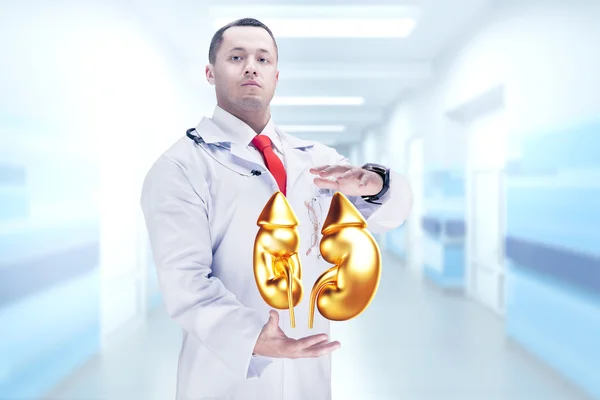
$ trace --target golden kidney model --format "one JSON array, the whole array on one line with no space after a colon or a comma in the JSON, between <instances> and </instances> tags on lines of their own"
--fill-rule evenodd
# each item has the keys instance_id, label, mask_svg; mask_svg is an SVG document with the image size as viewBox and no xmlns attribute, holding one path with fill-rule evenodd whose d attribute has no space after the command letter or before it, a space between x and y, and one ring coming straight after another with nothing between
<instances>
[{"instance_id":1,"label":"golden kidney model","mask_svg":"<svg viewBox=\"0 0 600 400\"><path fill-rule=\"evenodd\" d=\"M292 209L284 195L279 191L274 193L265 206L258 219L257 223L260 228L256 236L254 247L254 277L260 293L262 297L269 306L278 309L290 309L291 327L295 327L294 307L298 305L302 299L303 293L301 278L301 267L298 255L299 244L298 221Z\"/></svg>"},{"instance_id":2,"label":"golden kidney model","mask_svg":"<svg viewBox=\"0 0 600 400\"><path fill-rule=\"evenodd\" d=\"M381 255L376 241L367 229L366 221L350 201L341 192L335 192L329 210L321 231L323 237L320 243L320 249L323 259L334 266L322 274L314 284L310 295L309 312L309 329L313 328L315 306L322 316L330 320L341 321L352 319L360 314L370 305L377 291L381 275ZM276 191L268 201L258 219L259 230L256 237L254 248L254 275L260 294L267 304L276 309L289 309L292 329L296 326L293 309L299 304L303 297L301 266L298 254L299 242L298 221L284 195Z\"/></svg>"}]
</instances>

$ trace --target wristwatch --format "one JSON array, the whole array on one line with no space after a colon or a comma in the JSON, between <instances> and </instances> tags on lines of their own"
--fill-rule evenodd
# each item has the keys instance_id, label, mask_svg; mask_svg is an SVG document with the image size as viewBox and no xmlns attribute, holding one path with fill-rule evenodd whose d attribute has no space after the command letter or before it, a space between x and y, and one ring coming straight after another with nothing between
<instances>
[{"instance_id":1,"label":"wristwatch","mask_svg":"<svg viewBox=\"0 0 600 400\"><path fill-rule=\"evenodd\" d=\"M377 203L376 201L380 200L387 192L389 190L390 180L390 169L378 164L370 163L365 164L361 167L368 171L374 172L381 176L383 180L383 186L380 192L374 195L366 196L361 196L365 201L369 203L381 205L381 203Z\"/></svg>"}]
</instances>

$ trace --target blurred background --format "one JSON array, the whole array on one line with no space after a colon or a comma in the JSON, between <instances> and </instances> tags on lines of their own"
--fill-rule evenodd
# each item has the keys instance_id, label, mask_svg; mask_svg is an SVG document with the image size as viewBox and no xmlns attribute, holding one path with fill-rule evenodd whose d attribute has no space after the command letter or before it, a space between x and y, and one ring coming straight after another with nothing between
<instances>
[{"instance_id":1,"label":"blurred background","mask_svg":"<svg viewBox=\"0 0 600 400\"><path fill-rule=\"evenodd\" d=\"M333 324L332 336L343 344L333 358L334 399L600 399L600 2L592 0L444 0L264 1L256 5L240 0L169 1L165 0L43 1L0 1L0 399L174 399L181 330L165 313L139 205L142 180L150 165L168 146L215 109L214 92L204 77L210 39L217 28L238 17L256 17L271 27L279 43L281 76L271 111L276 123L292 134L331 145L357 163L381 162L408 176L415 194L414 209L403 226L377 238L384 254L384 271L378 295L367 311L355 320Z\"/></svg>"}]
</instances>

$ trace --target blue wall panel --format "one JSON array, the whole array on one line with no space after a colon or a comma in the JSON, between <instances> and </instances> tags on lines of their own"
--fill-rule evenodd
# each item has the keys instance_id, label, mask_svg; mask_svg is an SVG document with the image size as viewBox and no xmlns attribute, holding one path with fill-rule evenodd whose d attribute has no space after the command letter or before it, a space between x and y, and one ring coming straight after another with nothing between
<instances>
[{"instance_id":1,"label":"blue wall panel","mask_svg":"<svg viewBox=\"0 0 600 400\"><path fill-rule=\"evenodd\" d=\"M507 224L506 228L507 286L507 307L506 320L507 334L596 398L600 397L600 206L600 122L596 121L565 127L552 131L511 137L511 147L521 158L511 162L507 169Z\"/></svg>"},{"instance_id":2,"label":"blue wall panel","mask_svg":"<svg viewBox=\"0 0 600 400\"><path fill-rule=\"evenodd\" d=\"M405 259L407 251L406 246L406 227L407 226L403 225L399 227L390 231L386 235L386 241L385 239L386 250L393 254L401 259Z\"/></svg>"},{"instance_id":3,"label":"blue wall panel","mask_svg":"<svg viewBox=\"0 0 600 400\"><path fill-rule=\"evenodd\" d=\"M20 145L0 147L0 399L39 398L63 379L72 373L100 349L100 327L99 218L93 207L98 183L96 165L79 154L68 157L61 149L69 139L64 130L25 115L15 116L0 110L0 134L8 145L14 137ZM43 152L33 142L40 135L52 137L52 147ZM26 140L32 140L32 146L27 145Z\"/></svg>"},{"instance_id":4,"label":"blue wall panel","mask_svg":"<svg viewBox=\"0 0 600 400\"><path fill-rule=\"evenodd\" d=\"M600 398L600 297L593 297L576 289L563 284L558 280L552 280L520 266L509 264L507 271L507 282L506 327L508 335L523 345L530 351L596 398Z\"/></svg>"},{"instance_id":5,"label":"blue wall panel","mask_svg":"<svg viewBox=\"0 0 600 400\"><path fill-rule=\"evenodd\" d=\"M429 170L425 175L425 207L426 211L421 220L422 230L427 237L425 252L431 251L437 255L424 254L423 274L430 281L443 288L463 288L465 279L464 242L466 233L465 224L465 205L464 200L466 188L465 175L464 171L460 169L451 169L441 170Z\"/></svg>"},{"instance_id":6,"label":"blue wall panel","mask_svg":"<svg viewBox=\"0 0 600 400\"><path fill-rule=\"evenodd\" d=\"M0 311L0 358L4 364L4 372L0 378L0 393L7 398L32 398L40 396L86 361L99 349L100 341L99 311L100 287L99 271L96 269L85 274L4 306Z\"/></svg>"},{"instance_id":7,"label":"blue wall panel","mask_svg":"<svg viewBox=\"0 0 600 400\"><path fill-rule=\"evenodd\" d=\"M598 244L600 220L600 184L595 187L554 187L551 182L546 186L525 186L521 184L511 184L509 178L507 193L507 235L533 241L537 241L586 253L592 255L600 256L600 248Z\"/></svg>"},{"instance_id":8,"label":"blue wall panel","mask_svg":"<svg viewBox=\"0 0 600 400\"><path fill-rule=\"evenodd\" d=\"M446 288L463 288L465 277L465 265L464 221L455 219L445 220L438 217L430 216L423 217L423 228L426 238L427 245L424 251L431 251L437 254L441 254L441 259L425 254L424 276L439 286ZM441 265L433 265L434 262Z\"/></svg>"},{"instance_id":9,"label":"blue wall panel","mask_svg":"<svg viewBox=\"0 0 600 400\"><path fill-rule=\"evenodd\" d=\"M521 156L514 168L525 171L551 171L580 168L586 168L598 166L598 151L600 151L600 124L597 120L592 119L578 124L564 126L551 131L537 132L527 135L511 135L510 147L519 149Z\"/></svg>"},{"instance_id":10,"label":"blue wall panel","mask_svg":"<svg viewBox=\"0 0 600 400\"><path fill-rule=\"evenodd\" d=\"M0 222L17 218L23 218L27 216L29 211L29 195L26 183L26 168L23 166L4 163L0 160Z\"/></svg>"},{"instance_id":11,"label":"blue wall panel","mask_svg":"<svg viewBox=\"0 0 600 400\"><path fill-rule=\"evenodd\" d=\"M0 264L0 307L6 304L32 294L91 271L98 267L100 247L98 242L88 243L35 258L7 264Z\"/></svg>"},{"instance_id":12,"label":"blue wall panel","mask_svg":"<svg viewBox=\"0 0 600 400\"><path fill-rule=\"evenodd\" d=\"M446 198L450 198L463 197L465 192L465 186L464 171L460 170L444 169L431 169L433 170L426 171L424 177L424 194L425 198L430 198L438 196Z\"/></svg>"},{"instance_id":13,"label":"blue wall panel","mask_svg":"<svg viewBox=\"0 0 600 400\"><path fill-rule=\"evenodd\" d=\"M11 220L17 218L23 218L27 216L29 212L29 195L25 188L13 188L9 189L0 187L0 221Z\"/></svg>"},{"instance_id":14,"label":"blue wall panel","mask_svg":"<svg viewBox=\"0 0 600 400\"><path fill-rule=\"evenodd\" d=\"M512 237L507 237L505 247L506 257L521 268L536 272L541 275L551 277L571 286L600 294L600 257L592 257L585 254L538 242L532 242Z\"/></svg>"},{"instance_id":15,"label":"blue wall panel","mask_svg":"<svg viewBox=\"0 0 600 400\"><path fill-rule=\"evenodd\" d=\"M11 164L3 163L5 164L0 164L0 187L5 186L26 186L26 171L25 167Z\"/></svg>"}]
</instances>

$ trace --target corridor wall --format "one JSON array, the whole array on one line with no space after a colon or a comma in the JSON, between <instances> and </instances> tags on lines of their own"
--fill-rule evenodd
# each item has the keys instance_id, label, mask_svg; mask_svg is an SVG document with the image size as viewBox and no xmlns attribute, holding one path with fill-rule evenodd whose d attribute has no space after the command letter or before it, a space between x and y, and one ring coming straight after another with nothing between
<instances>
[{"instance_id":1,"label":"corridor wall","mask_svg":"<svg viewBox=\"0 0 600 400\"><path fill-rule=\"evenodd\" d=\"M8 34L2 36L3 62L0 68L0 92L10 96L0 96L0 371L0 398L37 398L63 378L88 360L101 346L100 285L100 214L97 199L98 165L89 145L90 140L82 134L77 115L72 115L72 87L66 76L70 72L68 68L56 69L61 54L52 43L58 37L47 32L48 22L23 6L1 6L0 23ZM40 45L39 29L46 31L44 47Z\"/></svg>"},{"instance_id":2,"label":"corridor wall","mask_svg":"<svg viewBox=\"0 0 600 400\"><path fill-rule=\"evenodd\" d=\"M596 50L600 33L600 3L582 0L569 2L527 0L501 2L480 19L476 26L453 44L436 60L437 79L397 108L415 132L422 132L425 137L425 162L428 169L454 170L465 165L465 141L458 128L449 124L449 114L484 93L502 86L509 147L506 167L505 286L506 306L505 315L507 336L552 367L555 371L596 398L600 398L600 341L600 295L596 287L599 281L600 257L596 244L600 241L599 216L597 211L598 195L600 141L596 140L600 126L600 91L592 89L600 86L600 53Z\"/></svg>"},{"instance_id":3,"label":"corridor wall","mask_svg":"<svg viewBox=\"0 0 600 400\"><path fill-rule=\"evenodd\" d=\"M0 92L11 94L0 98L0 398L39 398L103 350L107 335L116 331L137 314L143 315L144 294L148 296L150 306L156 299L157 286L151 275L151 265L139 265L138 249L139 217L139 188L146 168L166 146L185 134L185 128L198 122L204 109L195 110L193 119L188 119L191 102L159 50L134 23L104 4L87 4L76 7L70 2L57 1L48 6L33 7L29 2L1 6L0 23L7 34L0 38L5 58L0 68Z\"/></svg>"},{"instance_id":4,"label":"corridor wall","mask_svg":"<svg viewBox=\"0 0 600 400\"><path fill-rule=\"evenodd\" d=\"M426 278L441 287L448 289L460 289L464 288L465 271L465 186L464 171L460 169L456 170L443 169L427 171L424 178L425 182L425 191L424 195L425 203L425 213L421 219L422 228L424 232L423 257L423 273Z\"/></svg>"},{"instance_id":5,"label":"corridor wall","mask_svg":"<svg viewBox=\"0 0 600 400\"><path fill-rule=\"evenodd\" d=\"M600 238L600 212L598 206L600 199L600 118L589 121L576 122L512 137L512 146L520 154L507 167L507 228L505 245L508 271L507 292L507 333L575 382L583 386L593 395L600 398L600 276L600 249L598 245Z\"/></svg>"},{"instance_id":6,"label":"corridor wall","mask_svg":"<svg viewBox=\"0 0 600 400\"><path fill-rule=\"evenodd\" d=\"M0 222L0 395L6 398L35 398L88 359L99 349L101 340L100 311L100 216L95 198L94 184L98 176L97 165L83 153L74 150L71 139L74 132L45 118L23 115L5 107L0 113L0 200L2 211Z\"/></svg>"},{"instance_id":7,"label":"corridor wall","mask_svg":"<svg viewBox=\"0 0 600 400\"><path fill-rule=\"evenodd\" d=\"M410 137L414 134L407 120L406 115L400 111L391 115L391 118L382 125L379 142L381 145L379 150L388 162L389 167L397 172L407 176L408 171L407 167L408 157L407 145ZM413 209L403 224L385 234L385 250L399 260L405 263L408 261L409 232L407 227L408 221L419 219L421 216L416 214ZM411 183L411 190L413 190L413 196L415 187Z\"/></svg>"}]
</instances>

